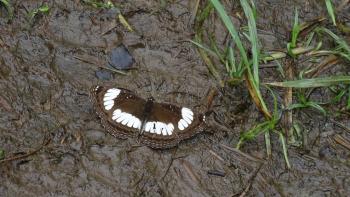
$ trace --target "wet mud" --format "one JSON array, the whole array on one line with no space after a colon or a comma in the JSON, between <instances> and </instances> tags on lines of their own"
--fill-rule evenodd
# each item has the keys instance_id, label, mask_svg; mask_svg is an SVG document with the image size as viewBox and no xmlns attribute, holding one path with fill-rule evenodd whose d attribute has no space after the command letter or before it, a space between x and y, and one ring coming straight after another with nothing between
<instances>
[{"instance_id":1,"label":"wet mud","mask_svg":"<svg viewBox=\"0 0 350 197\"><path fill-rule=\"evenodd\" d=\"M133 140L122 140L112 137L104 131L89 99L89 89L94 85L107 83L133 90L144 98L152 96L158 101L173 103L199 109L209 89L217 85L190 40L194 36L193 17L194 1L117 1L123 14L136 31L130 32L115 19L116 10L97 9L83 4L79 1L58 0L49 2L50 14L38 16L33 24L29 26L26 16L27 12L42 5L37 1L13 1L15 18L9 23L4 8L0 8L0 147L4 152L4 158L22 156L36 150L33 154L12 161L0 163L0 196L238 196L242 195L253 196L350 196L350 150L334 142L334 136L339 135L350 140L350 133L313 110L306 110L297 114L299 120L303 121L308 146L303 149L290 147L288 155L293 169L287 170L278 136L272 135L273 157L267 161L263 136L245 144L240 152L233 149L238 141L240 133L264 119L250 100L249 94L242 84L235 88L226 87L214 101L214 111L209 118L206 131L172 149L155 150L139 145ZM301 20L311 20L326 12L323 2L314 0L304 1L277 1L265 0L257 2L259 16L258 27L261 31L261 41L265 50L285 47L292 24L295 6L299 9ZM134 59L133 67L121 74L109 66L111 52L123 43ZM267 68L260 77L266 81L273 80ZM348 116L340 116L337 120L350 128ZM232 13L241 12L239 6L232 6ZM217 29L217 34L221 35L224 29Z\"/></svg>"}]
</instances>

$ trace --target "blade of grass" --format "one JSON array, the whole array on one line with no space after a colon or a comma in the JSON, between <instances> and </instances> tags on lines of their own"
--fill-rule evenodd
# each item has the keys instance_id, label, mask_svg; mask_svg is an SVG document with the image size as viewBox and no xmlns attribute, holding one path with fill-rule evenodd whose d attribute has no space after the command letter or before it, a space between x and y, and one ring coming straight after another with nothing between
<instances>
[{"instance_id":1,"label":"blade of grass","mask_svg":"<svg viewBox=\"0 0 350 197\"><path fill-rule=\"evenodd\" d=\"M257 125L253 128L249 130L248 131L243 133L240 138L238 144L237 142L236 148L239 149L244 142L250 140L254 139L258 134L266 132L270 123L270 121L266 121Z\"/></svg>"},{"instance_id":2,"label":"blade of grass","mask_svg":"<svg viewBox=\"0 0 350 197\"><path fill-rule=\"evenodd\" d=\"M207 66L207 67L211 74L215 77L217 81L219 81L221 87L223 87L224 86L224 82L221 77L220 73L219 73L211 60L208 56L206 52L202 48L198 48L198 51L201 57ZM196 34L195 39L197 42L197 43L201 42L201 39L198 34L197 36Z\"/></svg>"},{"instance_id":3,"label":"blade of grass","mask_svg":"<svg viewBox=\"0 0 350 197\"><path fill-rule=\"evenodd\" d=\"M350 54L350 47L345 40L341 38L328 29L326 28L320 28L322 31L326 33L334 39L341 48L345 50L346 54Z\"/></svg>"},{"instance_id":4,"label":"blade of grass","mask_svg":"<svg viewBox=\"0 0 350 197\"><path fill-rule=\"evenodd\" d=\"M292 50L297 46L297 39L299 34L301 30L301 27L299 23L298 15L298 11L299 10L295 9L295 13L294 22L292 30L291 40L287 45L287 50L289 55L294 58L296 57L296 53L295 55Z\"/></svg>"},{"instance_id":5,"label":"blade of grass","mask_svg":"<svg viewBox=\"0 0 350 197\"><path fill-rule=\"evenodd\" d=\"M218 13L224 24L231 35L239 50L243 61L246 64L244 65L249 65L249 63L246 51L234 26L230 19L221 3L217 0L210 0L212 4Z\"/></svg>"},{"instance_id":6,"label":"blade of grass","mask_svg":"<svg viewBox=\"0 0 350 197\"><path fill-rule=\"evenodd\" d=\"M266 86L266 87L269 91L271 94L273 98L273 116L271 120L270 121L269 127L269 131L265 132L265 143L267 152L267 156L270 158L272 154L271 144L270 133L271 130L275 129L275 126L279 120L278 111L278 107L276 95L274 93L272 89Z\"/></svg>"},{"instance_id":7,"label":"blade of grass","mask_svg":"<svg viewBox=\"0 0 350 197\"><path fill-rule=\"evenodd\" d=\"M218 58L219 58L215 52L207 47L195 41L191 40L189 40L189 41L198 47L204 50L209 53L209 54Z\"/></svg>"},{"instance_id":8,"label":"blade of grass","mask_svg":"<svg viewBox=\"0 0 350 197\"><path fill-rule=\"evenodd\" d=\"M325 0L326 5L328 13L332 20L334 26L338 25L336 23L336 19L334 10L333 5L331 1L332 0Z\"/></svg>"},{"instance_id":9,"label":"blade of grass","mask_svg":"<svg viewBox=\"0 0 350 197\"><path fill-rule=\"evenodd\" d=\"M275 131L279 134L280 140L282 144L284 158L288 169L292 168L291 167L288 156L288 149L286 144L285 139L282 133L283 132L279 132Z\"/></svg>"},{"instance_id":10,"label":"blade of grass","mask_svg":"<svg viewBox=\"0 0 350 197\"><path fill-rule=\"evenodd\" d=\"M327 115L327 113L325 109L315 102L308 102L307 105L319 111L325 116Z\"/></svg>"},{"instance_id":11,"label":"blade of grass","mask_svg":"<svg viewBox=\"0 0 350 197\"><path fill-rule=\"evenodd\" d=\"M350 108L350 85L349 87L348 96L346 109L349 110Z\"/></svg>"},{"instance_id":12,"label":"blade of grass","mask_svg":"<svg viewBox=\"0 0 350 197\"><path fill-rule=\"evenodd\" d=\"M257 87L259 87L259 58L260 50L258 44L258 39L256 26L255 17L253 13L253 11L249 4L246 0L240 0L241 5L248 20L249 34L249 39L251 43L252 60L253 64L252 66L253 68L253 76L254 82Z\"/></svg>"},{"instance_id":13,"label":"blade of grass","mask_svg":"<svg viewBox=\"0 0 350 197\"><path fill-rule=\"evenodd\" d=\"M317 78L309 79L305 79L290 81L281 82L277 82L265 83L268 85L280 87L284 87L303 88L307 88L322 87L326 87L339 84L341 83L348 84L350 83L350 76L330 76L332 77Z\"/></svg>"},{"instance_id":14,"label":"blade of grass","mask_svg":"<svg viewBox=\"0 0 350 197\"><path fill-rule=\"evenodd\" d=\"M296 44L299 32L300 32L300 27L298 17L298 11L299 10L295 9L295 13L294 22L293 26L292 33L291 48L295 48L296 46Z\"/></svg>"},{"instance_id":15,"label":"blade of grass","mask_svg":"<svg viewBox=\"0 0 350 197\"><path fill-rule=\"evenodd\" d=\"M240 68L236 68L236 63L234 54L233 49L233 47L231 46L229 46L228 56L228 60L230 67L230 74L232 77L232 73L237 73L238 70L240 70Z\"/></svg>"},{"instance_id":16,"label":"blade of grass","mask_svg":"<svg viewBox=\"0 0 350 197\"><path fill-rule=\"evenodd\" d=\"M8 13L8 19L11 20L12 20L13 16L13 9L9 2L9 0L0 0L0 4L4 5L4 6L6 9Z\"/></svg>"},{"instance_id":17,"label":"blade of grass","mask_svg":"<svg viewBox=\"0 0 350 197\"><path fill-rule=\"evenodd\" d=\"M128 29L129 32L133 32L134 31L132 27L131 26L124 17L121 13L117 13L119 14L117 15L120 23L127 29Z\"/></svg>"}]
</instances>

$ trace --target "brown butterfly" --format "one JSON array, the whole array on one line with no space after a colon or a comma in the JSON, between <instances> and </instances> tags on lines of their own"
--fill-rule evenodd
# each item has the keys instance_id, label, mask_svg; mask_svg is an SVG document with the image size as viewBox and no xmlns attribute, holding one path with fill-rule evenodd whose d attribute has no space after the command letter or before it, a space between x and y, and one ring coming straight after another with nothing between
<instances>
[{"instance_id":1,"label":"brown butterfly","mask_svg":"<svg viewBox=\"0 0 350 197\"><path fill-rule=\"evenodd\" d=\"M154 148L169 148L177 145L182 140L187 139L202 131L205 123L205 115L194 113L191 109L184 107L179 107L175 105L155 102L152 97L146 100L138 96L131 91L123 88L113 87L96 86L91 89L92 101L98 115L101 119L102 124L110 134L116 137L124 139L130 137L138 137L141 144Z\"/></svg>"}]
</instances>

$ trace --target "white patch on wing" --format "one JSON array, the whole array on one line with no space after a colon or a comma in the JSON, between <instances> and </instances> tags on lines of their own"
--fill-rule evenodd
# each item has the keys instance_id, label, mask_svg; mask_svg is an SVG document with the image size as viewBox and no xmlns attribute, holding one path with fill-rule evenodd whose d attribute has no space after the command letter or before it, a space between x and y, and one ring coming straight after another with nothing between
<instances>
[{"instance_id":1,"label":"white patch on wing","mask_svg":"<svg viewBox=\"0 0 350 197\"><path fill-rule=\"evenodd\" d=\"M135 117L133 125L133 128L137 128L140 129L141 125L141 121L139 119Z\"/></svg>"},{"instance_id":2,"label":"white patch on wing","mask_svg":"<svg viewBox=\"0 0 350 197\"><path fill-rule=\"evenodd\" d=\"M174 128L173 124L171 123L167 124L162 122L150 121L152 122L148 122L145 124L145 128L144 131L147 132L154 134L160 135L164 135L164 136L168 135L172 135Z\"/></svg>"},{"instance_id":3,"label":"white patch on wing","mask_svg":"<svg viewBox=\"0 0 350 197\"><path fill-rule=\"evenodd\" d=\"M170 122L167 126L167 128L168 126L170 133L171 131L170 136L171 134L174 129L174 125L171 123Z\"/></svg>"},{"instance_id":4,"label":"white patch on wing","mask_svg":"<svg viewBox=\"0 0 350 197\"><path fill-rule=\"evenodd\" d=\"M153 125L153 122L147 122L145 126L145 131L147 132L149 132L153 133L151 131L153 130L151 129Z\"/></svg>"},{"instance_id":5,"label":"white patch on wing","mask_svg":"<svg viewBox=\"0 0 350 197\"><path fill-rule=\"evenodd\" d=\"M114 99L120 94L121 90L116 88L111 88L113 89L108 89L105 94L103 99L105 110L109 110L113 108L114 103Z\"/></svg>"},{"instance_id":6,"label":"white patch on wing","mask_svg":"<svg viewBox=\"0 0 350 197\"><path fill-rule=\"evenodd\" d=\"M131 114L127 113L128 112L123 112L119 109L116 109L113 113L112 120L116 121L116 122L128 127L138 129L140 129L141 125L141 120Z\"/></svg>"},{"instance_id":7,"label":"white patch on wing","mask_svg":"<svg viewBox=\"0 0 350 197\"><path fill-rule=\"evenodd\" d=\"M181 110L182 119L179 120L178 125L179 130L183 130L187 128L192 122L193 121L193 117L194 113L190 109L183 107Z\"/></svg>"},{"instance_id":8,"label":"white patch on wing","mask_svg":"<svg viewBox=\"0 0 350 197\"><path fill-rule=\"evenodd\" d=\"M120 117L122 112L120 111L122 110L118 109L113 112L112 120L116 120Z\"/></svg>"},{"instance_id":9,"label":"white patch on wing","mask_svg":"<svg viewBox=\"0 0 350 197\"><path fill-rule=\"evenodd\" d=\"M161 130L162 128L162 126L160 122L156 122L155 124L155 128L156 132L158 135L162 134Z\"/></svg>"},{"instance_id":10,"label":"white patch on wing","mask_svg":"<svg viewBox=\"0 0 350 197\"><path fill-rule=\"evenodd\" d=\"M136 118L132 117L131 118L127 124L128 127L132 127L134 123L135 119Z\"/></svg>"}]
</instances>

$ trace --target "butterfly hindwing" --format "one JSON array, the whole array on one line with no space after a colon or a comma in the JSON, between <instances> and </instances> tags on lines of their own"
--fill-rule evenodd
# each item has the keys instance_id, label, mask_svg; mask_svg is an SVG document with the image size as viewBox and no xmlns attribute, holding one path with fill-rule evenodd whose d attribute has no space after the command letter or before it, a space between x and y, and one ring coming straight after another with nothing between
<instances>
[{"instance_id":1,"label":"butterfly hindwing","mask_svg":"<svg viewBox=\"0 0 350 197\"><path fill-rule=\"evenodd\" d=\"M197 127L201 127L204 121L203 116L199 116L192 111L191 109L183 107L179 107L175 105L162 103L154 103L153 105L152 112L149 117L145 125L143 133L141 137L141 143L154 148L166 148L174 146L178 144L182 140L189 138L198 133Z\"/></svg>"}]
</instances>

